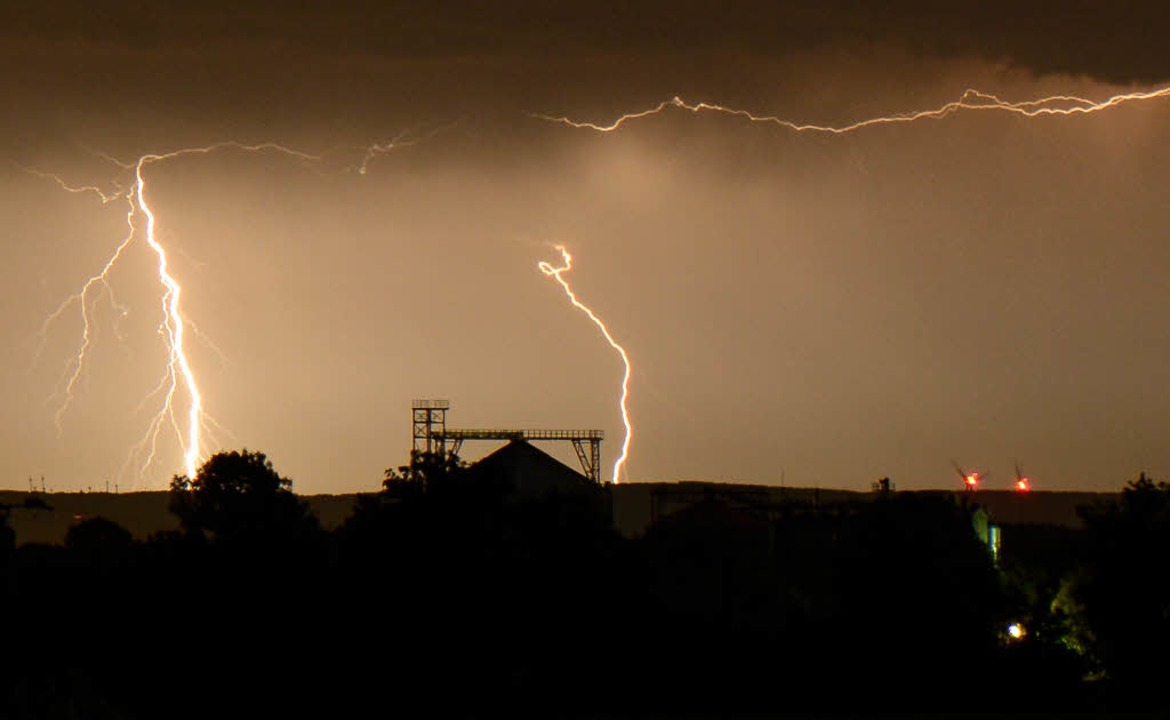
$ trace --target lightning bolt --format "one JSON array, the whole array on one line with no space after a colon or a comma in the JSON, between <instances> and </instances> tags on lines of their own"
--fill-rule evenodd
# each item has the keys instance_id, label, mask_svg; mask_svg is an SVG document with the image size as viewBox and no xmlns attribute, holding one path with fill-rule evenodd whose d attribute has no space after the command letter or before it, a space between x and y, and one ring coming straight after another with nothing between
<instances>
[{"instance_id":1,"label":"lightning bolt","mask_svg":"<svg viewBox=\"0 0 1170 720\"><path fill-rule=\"evenodd\" d=\"M453 128L457 123L452 122L434 127L427 131L412 137L412 133L407 130L403 130L386 142L375 142L365 146L363 156L357 168L357 174L362 175L368 174L371 163L380 156L402 150L429 140L436 136Z\"/></svg>"},{"instance_id":2,"label":"lightning bolt","mask_svg":"<svg viewBox=\"0 0 1170 720\"><path fill-rule=\"evenodd\" d=\"M65 298L55 310L44 321L38 334L39 342L34 358L34 363L40 358L51 327L74 303L79 306L83 326L81 342L73 358L68 361L60 387L53 397L61 396L61 401L54 415L54 421L59 438L63 431L62 421L72 402L74 390L83 373L85 361L92 344L92 316L98 298L90 299L95 288L106 295L114 309L123 317L128 313L128 309L118 303L109 280L109 275L133 238L133 227L131 223L130 231L117 246L100 271L86 280L79 291ZM22 170L39 178L50 180L63 190L73 194L93 194L100 198L103 205L107 205L127 195L121 188L110 194L96 185L78 186L71 185L56 175L21 166Z\"/></svg>"},{"instance_id":3,"label":"lightning bolt","mask_svg":"<svg viewBox=\"0 0 1170 720\"><path fill-rule=\"evenodd\" d=\"M90 277L83 285L80 291L66 298L57 309L47 317L40 331L41 344L37 352L38 359L43 349L50 326L56 321L75 303L79 305L83 325L81 342L76 354L66 365L66 374L60 394L63 398L54 415L54 422L59 438L63 431L62 426L63 418L72 402L75 388L82 374L87 356L92 342L92 316L96 300L90 301L90 295L96 286L105 292L112 306L124 317L129 310L117 303L108 280L110 273L131 241L133 235L129 233L117 247L100 272Z\"/></svg>"},{"instance_id":4,"label":"lightning bolt","mask_svg":"<svg viewBox=\"0 0 1170 720\"><path fill-rule=\"evenodd\" d=\"M162 329L165 334L169 350L168 375L170 381L166 391L163 413L170 416L172 404L180 375L185 385L189 399L187 440L184 445L184 465L188 477L194 477L200 457L202 418L202 398L199 388L184 347L185 328L180 301L182 288L169 271L166 250L158 241L155 233L156 218L146 199L146 181L142 170L152 156L144 156L137 164L135 171L137 182L135 195L138 206L146 216L146 242L157 256L159 280L164 288L162 297L163 315Z\"/></svg>"},{"instance_id":5,"label":"lightning bolt","mask_svg":"<svg viewBox=\"0 0 1170 720\"><path fill-rule=\"evenodd\" d=\"M44 172L17 164L19 168L25 172L36 177L54 182L60 189L73 194L92 194L99 197L104 206L126 196L124 189L115 185L118 189L114 192L107 192L95 185L75 186L68 183L59 176L51 173Z\"/></svg>"},{"instance_id":6,"label":"lightning bolt","mask_svg":"<svg viewBox=\"0 0 1170 720\"><path fill-rule=\"evenodd\" d=\"M109 193L96 186L72 186L53 174L30 170L33 175L51 180L67 192L96 194L105 205L123 198L127 203L126 220L128 231L100 270L84 283L79 291L67 297L45 321L40 332L42 347L49 329L75 303L81 308L82 336L77 351L67 364L59 395L61 399L54 420L60 434L63 419L74 400L74 391L85 370L86 360L92 348L95 293L104 291L114 307L124 315L127 311L115 301L109 279L111 272L140 235L157 262L157 278L161 288L159 332L163 339L167 358L160 381L142 402L159 397L159 407L142 438L131 450L123 467L124 473L136 457L142 458L138 470L140 477L155 462L160 436L165 428L173 430L182 453L184 471L192 478L203 456L205 428L216 423L204 411L204 400L185 344L190 324L182 310L182 285L171 271L166 248L158 238L156 213L148 200L147 168L153 164L191 155L203 155L230 149L248 153L277 152L308 162L320 161L321 157L273 143L248 144L226 141L204 146L143 155L134 162L125 163L103 156L132 174L133 181L129 189ZM185 412L176 409L181 395L186 399ZM367 160L380 152L382 148L367 149Z\"/></svg>"},{"instance_id":7,"label":"lightning bolt","mask_svg":"<svg viewBox=\"0 0 1170 720\"><path fill-rule=\"evenodd\" d=\"M975 89L968 89L957 99L934 108L870 118L839 126L800 123L774 116L754 114L748 111L705 102L688 103L677 96L648 109L622 115L609 124L575 121L569 118L542 114L529 114L534 118L599 132L614 132L629 122L656 115L673 108L697 114L711 112L743 118L755 123L772 124L797 132L844 134L879 125L911 123L927 119L940 120L957 113L983 111L1004 112L1026 117L1087 115L1127 104L1170 96L1170 86L1152 90L1119 94L1097 102L1084 98L1068 95L1054 95L1031 100L1011 102Z\"/></svg>"},{"instance_id":8,"label":"lightning bolt","mask_svg":"<svg viewBox=\"0 0 1170 720\"><path fill-rule=\"evenodd\" d=\"M529 117L573 127L604 133L616 132L626 124L676 109L698 115L707 112L745 119L753 123L770 124L799 133L816 133L842 135L876 126L912 123L924 120L941 120L953 115L966 112L1000 112L1025 117L1088 115L1132 103L1170 97L1170 86L1149 90L1117 94L1100 101L1069 95L1054 95L1023 101L1009 101L992 94L974 89L966 89L959 98L933 108L873 117L841 125L824 125L798 122L771 115L758 115L748 111L707 102L689 103L677 96L644 110L623 114L608 124L574 120L568 117L529 113ZM562 286L574 305L588 314L603 332L607 340L622 356L626 366L621 404L627 432L622 455L614 469L614 482L628 450L630 430L626 408L630 367L625 351L615 342L602 322L586 307L578 302L561 275L571 268L571 255L563 248L559 248L564 258L564 267L555 269L545 262L540 263L541 271L555 278Z\"/></svg>"},{"instance_id":9,"label":"lightning bolt","mask_svg":"<svg viewBox=\"0 0 1170 720\"><path fill-rule=\"evenodd\" d=\"M620 356L624 364L620 408L625 430L625 434L620 455L615 461L612 470L612 482L618 484L621 480L621 475L628 457L632 434L632 429L628 409L629 386L632 368L627 352L613 337L606 325L590 308L580 302L563 275L572 268L572 257L564 246L555 246L562 256L563 266L555 267L545 261L540 261L537 266L543 274L553 278L562 288L573 306L584 312L599 329L609 344Z\"/></svg>"},{"instance_id":10,"label":"lightning bolt","mask_svg":"<svg viewBox=\"0 0 1170 720\"><path fill-rule=\"evenodd\" d=\"M359 175L367 175L370 163L379 156L393 152L403 147L413 145L415 141L404 141L405 133L401 133L390 140L383 143L372 143L367 147L359 165L357 171Z\"/></svg>"}]
</instances>

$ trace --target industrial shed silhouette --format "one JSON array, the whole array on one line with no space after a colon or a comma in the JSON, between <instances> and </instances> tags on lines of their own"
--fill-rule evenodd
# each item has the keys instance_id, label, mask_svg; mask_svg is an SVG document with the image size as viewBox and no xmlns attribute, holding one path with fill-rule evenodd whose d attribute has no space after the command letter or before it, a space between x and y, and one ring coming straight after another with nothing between
<instances>
[{"instance_id":1,"label":"industrial shed silhouette","mask_svg":"<svg viewBox=\"0 0 1170 720\"><path fill-rule=\"evenodd\" d=\"M510 498L518 501L570 496L597 497L601 494L600 487L581 473L566 465L524 440L513 440L471 465L469 470L474 481L505 490Z\"/></svg>"}]
</instances>

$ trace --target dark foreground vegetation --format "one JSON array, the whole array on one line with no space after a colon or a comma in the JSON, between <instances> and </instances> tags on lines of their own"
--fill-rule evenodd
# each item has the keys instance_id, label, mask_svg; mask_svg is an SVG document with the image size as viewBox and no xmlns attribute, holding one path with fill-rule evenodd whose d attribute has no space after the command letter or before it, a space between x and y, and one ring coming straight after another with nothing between
<instances>
[{"instance_id":1,"label":"dark foreground vegetation","mask_svg":"<svg viewBox=\"0 0 1170 720\"><path fill-rule=\"evenodd\" d=\"M0 677L0 718L166 718L423 716L696 717L743 713L990 712L1165 710L1166 649L1170 635L1170 485L1141 478L1125 488L1118 505L1085 510L1083 531L1041 526L1010 527L998 568L972 529L971 509L942 496L891 493L878 501L829 507L788 506L763 516L712 500L664 517L639 540L624 539L613 530L605 488L519 497L507 483L454 462L423 459L388 473L383 492L362 497L344 526L327 533L262 454L244 451L214 455L193 478L175 478L170 502L181 528L137 543L120 525L95 517L73 526L63 546L15 546L10 531L0 536L5 668ZM1006 631L1013 622L1023 629L1018 639Z\"/></svg>"}]
</instances>

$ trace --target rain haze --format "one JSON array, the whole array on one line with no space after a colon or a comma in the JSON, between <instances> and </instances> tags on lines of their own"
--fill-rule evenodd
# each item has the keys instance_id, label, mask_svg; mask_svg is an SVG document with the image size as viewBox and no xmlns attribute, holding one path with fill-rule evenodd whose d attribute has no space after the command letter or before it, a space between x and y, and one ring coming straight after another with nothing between
<instances>
[{"instance_id":1,"label":"rain haze","mask_svg":"<svg viewBox=\"0 0 1170 720\"><path fill-rule=\"evenodd\" d=\"M3 217L0 486L78 489L161 489L183 470L189 396L180 383L173 417L150 442L169 368L158 258L145 241L145 214L134 215L134 238L83 302L62 305L104 268L128 233L126 193L142 156L237 143L143 163L144 190L181 296L187 351L207 415L200 457L225 447L263 450L301 494L376 490L386 468L407 462L413 398L449 398L452 427L603 428L606 473L621 442L620 358L538 265L564 244L575 258L566 278L630 354L633 439L624 481L713 480L861 489L887 475L902 489L958 486L951 461L988 472L988 487L1009 487L1017 461L1040 489L1115 490L1141 472L1170 475L1170 310L1168 218L1170 203L1170 96L1132 102L1087 114L1034 117L974 110L833 134L670 106L605 133L548 119L607 124L676 97L826 127L941 107L973 88L1013 103L1062 94L1093 100L1170 85L1170 60L1156 31L1166 23L1161 3L1067 3L1052 17L1037 3L721 3L527 3L445 3L442 10L409 3L204 3L185 11L128 3L107 11L85 2L6 6L0 12L0 89L4 97L0 207ZM492 448L467 444L465 460Z\"/></svg>"}]
</instances>

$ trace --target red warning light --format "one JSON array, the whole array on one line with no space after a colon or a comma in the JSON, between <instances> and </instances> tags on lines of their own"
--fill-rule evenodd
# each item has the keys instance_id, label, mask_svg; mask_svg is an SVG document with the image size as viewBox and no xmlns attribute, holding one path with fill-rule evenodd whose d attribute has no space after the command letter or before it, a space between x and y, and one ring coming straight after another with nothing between
<instances>
[{"instance_id":1,"label":"red warning light","mask_svg":"<svg viewBox=\"0 0 1170 720\"><path fill-rule=\"evenodd\" d=\"M978 485L979 479L978 473L970 473L965 478L965 482L968 488L974 489Z\"/></svg>"},{"instance_id":2,"label":"red warning light","mask_svg":"<svg viewBox=\"0 0 1170 720\"><path fill-rule=\"evenodd\" d=\"M1016 483L1016 490L1019 492L1026 492L1030 491L1030 480L1027 478L1019 478Z\"/></svg>"}]
</instances>

